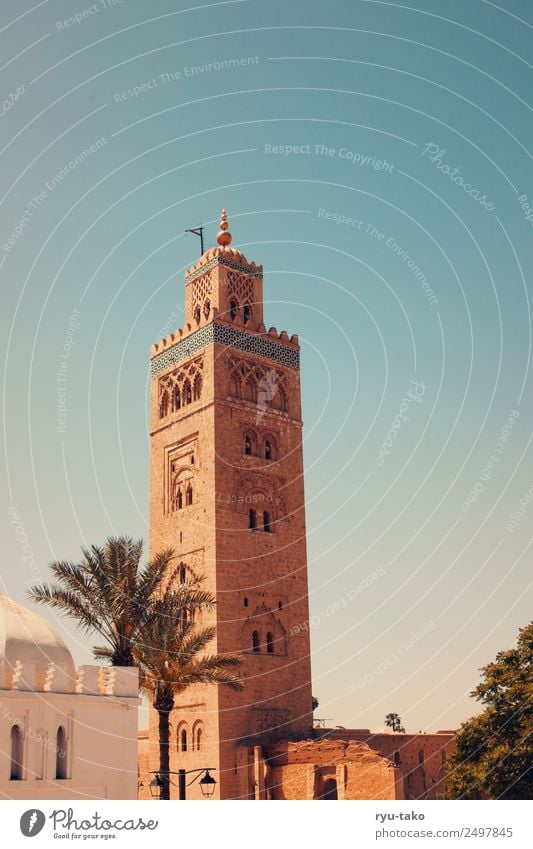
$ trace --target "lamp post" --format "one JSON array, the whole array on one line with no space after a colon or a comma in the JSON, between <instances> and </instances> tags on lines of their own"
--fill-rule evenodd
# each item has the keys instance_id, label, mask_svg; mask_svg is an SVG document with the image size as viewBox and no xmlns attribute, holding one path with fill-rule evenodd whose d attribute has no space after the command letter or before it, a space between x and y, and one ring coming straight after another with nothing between
<instances>
[{"instance_id":1,"label":"lamp post","mask_svg":"<svg viewBox=\"0 0 533 849\"><path fill-rule=\"evenodd\" d=\"M202 794L205 798L209 798L213 796L215 788L217 782L209 773L215 769L203 767L195 770L190 770L168 771L168 773L152 772L154 777L150 783L150 792L153 798L160 798L161 787L163 786L164 782L161 776L168 777L169 784L173 784L170 778L171 775L178 775L178 800L186 800L186 787L190 786L200 778L199 783ZM186 776L193 774L195 777L187 783ZM203 773L202 779L199 775Z\"/></svg>"}]
</instances>

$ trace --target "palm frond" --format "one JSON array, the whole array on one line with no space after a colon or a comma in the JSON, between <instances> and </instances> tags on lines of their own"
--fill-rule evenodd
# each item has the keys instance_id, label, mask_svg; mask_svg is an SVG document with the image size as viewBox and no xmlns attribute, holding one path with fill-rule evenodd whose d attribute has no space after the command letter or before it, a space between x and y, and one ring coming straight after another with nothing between
<instances>
[{"instance_id":1,"label":"palm frond","mask_svg":"<svg viewBox=\"0 0 533 849\"><path fill-rule=\"evenodd\" d=\"M78 594L70 590L63 590L58 587L41 584L31 588L27 597L38 603L45 603L76 620L82 629L101 631L101 624L97 614L88 601L84 599Z\"/></svg>"}]
</instances>

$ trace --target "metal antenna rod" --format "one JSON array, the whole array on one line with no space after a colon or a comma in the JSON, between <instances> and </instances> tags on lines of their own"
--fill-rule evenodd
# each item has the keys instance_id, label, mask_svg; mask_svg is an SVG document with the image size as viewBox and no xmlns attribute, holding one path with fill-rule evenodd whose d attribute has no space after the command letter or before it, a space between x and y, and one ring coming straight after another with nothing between
<instances>
[{"instance_id":1,"label":"metal antenna rod","mask_svg":"<svg viewBox=\"0 0 533 849\"><path fill-rule=\"evenodd\" d=\"M204 242L203 235L204 227L200 226L196 228L187 229L183 232L187 233L191 233L200 237L201 245L201 256L204 252Z\"/></svg>"}]
</instances>

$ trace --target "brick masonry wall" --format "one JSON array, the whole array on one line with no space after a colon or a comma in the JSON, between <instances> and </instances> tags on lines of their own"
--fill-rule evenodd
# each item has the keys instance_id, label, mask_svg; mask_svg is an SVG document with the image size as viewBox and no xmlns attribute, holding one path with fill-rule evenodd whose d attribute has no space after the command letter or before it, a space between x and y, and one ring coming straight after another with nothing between
<instances>
[{"instance_id":1,"label":"brick masonry wall","mask_svg":"<svg viewBox=\"0 0 533 849\"><path fill-rule=\"evenodd\" d=\"M151 391L151 483L150 504L151 554L169 545L175 549L177 559L205 576L205 586L215 594L217 635L211 650L242 652L244 661L240 671L246 685L241 695L222 687L192 687L180 696L171 718L171 769L210 766L216 770L217 796L236 799L249 795L249 755L241 740L259 734L289 736L312 728L306 553L299 370L263 356L212 343L153 375ZM170 400L166 415L160 416L161 388L172 374L196 374L200 368L202 377L201 395L172 412ZM227 314L217 317L213 305L227 308L227 268L218 265L210 270L209 297L214 311L208 316L201 312L199 327L212 320L233 325ZM262 305L254 304L254 320L244 325L240 315L235 323L255 337L274 337L294 351L298 342L262 327ZM193 503L173 510L174 480L180 477L193 488ZM240 398L234 390L235 370L244 369L255 382L255 397L247 398L247 383ZM148 765L157 769L157 717L151 711ZM196 329L193 316L187 314L185 327L175 340L185 339ZM249 529L249 509L256 509L258 530ZM245 433L252 433L252 454L245 454ZM253 280L254 297L261 297L262 282ZM259 634L259 651L251 650L254 630ZM186 310L195 308L189 283ZM202 730L200 750L196 745L195 729ZM187 732L187 750L183 752L181 732ZM271 442L271 457L265 457L265 441ZM268 514L268 532L263 526L265 510ZM197 795L197 785L192 785L191 796Z\"/></svg>"}]
</instances>

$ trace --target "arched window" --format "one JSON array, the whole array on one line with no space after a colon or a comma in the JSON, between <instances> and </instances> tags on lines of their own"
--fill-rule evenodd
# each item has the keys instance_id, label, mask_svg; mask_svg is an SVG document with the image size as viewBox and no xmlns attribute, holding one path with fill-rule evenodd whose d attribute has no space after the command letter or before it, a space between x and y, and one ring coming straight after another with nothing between
<instances>
[{"instance_id":1,"label":"arched window","mask_svg":"<svg viewBox=\"0 0 533 849\"><path fill-rule=\"evenodd\" d=\"M65 730L63 726L59 726L56 737L56 779L67 779L67 743Z\"/></svg>"},{"instance_id":2,"label":"arched window","mask_svg":"<svg viewBox=\"0 0 533 849\"><path fill-rule=\"evenodd\" d=\"M266 639L266 643L267 653L274 653L274 637L272 632L267 632Z\"/></svg>"},{"instance_id":3,"label":"arched window","mask_svg":"<svg viewBox=\"0 0 533 849\"><path fill-rule=\"evenodd\" d=\"M201 396L202 386L202 380L201 375L197 374L194 380L193 387L193 400L199 400Z\"/></svg>"},{"instance_id":4,"label":"arched window","mask_svg":"<svg viewBox=\"0 0 533 849\"><path fill-rule=\"evenodd\" d=\"M201 751L202 741L203 732L201 727L199 727L196 732L196 749L197 751Z\"/></svg>"},{"instance_id":5,"label":"arched window","mask_svg":"<svg viewBox=\"0 0 533 849\"><path fill-rule=\"evenodd\" d=\"M236 375L232 375L230 382L230 394L232 397L241 398L241 388L240 379Z\"/></svg>"},{"instance_id":6,"label":"arched window","mask_svg":"<svg viewBox=\"0 0 533 849\"><path fill-rule=\"evenodd\" d=\"M173 388L172 399L172 405L173 411L179 410L181 406L181 398L179 386L176 383Z\"/></svg>"},{"instance_id":7,"label":"arched window","mask_svg":"<svg viewBox=\"0 0 533 849\"><path fill-rule=\"evenodd\" d=\"M255 402L257 401L257 387L253 379L247 379L245 383L244 392L244 399L248 401Z\"/></svg>"},{"instance_id":8,"label":"arched window","mask_svg":"<svg viewBox=\"0 0 533 849\"><path fill-rule=\"evenodd\" d=\"M186 506L188 506L192 505L193 501L193 490L191 485L190 484L187 486L186 493Z\"/></svg>"},{"instance_id":9,"label":"arched window","mask_svg":"<svg viewBox=\"0 0 533 849\"><path fill-rule=\"evenodd\" d=\"M201 313L199 304L195 307L194 314L194 318L197 324L198 325L199 325L201 317Z\"/></svg>"},{"instance_id":10,"label":"arched window","mask_svg":"<svg viewBox=\"0 0 533 849\"><path fill-rule=\"evenodd\" d=\"M394 754L394 765L395 767L399 767L400 765L400 755L399 751L395 751Z\"/></svg>"},{"instance_id":11,"label":"arched window","mask_svg":"<svg viewBox=\"0 0 533 849\"><path fill-rule=\"evenodd\" d=\"M186 582L186 569L185 565L181 564L179 570L179 580L180 584L185 584Z\"/></svg>"},{"instance_id":12,"label":"arched window","mask_svg":"<svg viewBox=\"0 0 533 849\"><path fill-rule=\"evenodd\" d=\"M169 399L168 392L165 390L162 395L160 401L159 414L161 418L165 417L168 413Z\"/></svg>"},{"instance_id":13,"label":"arched window","mask_svg":"<svg viewBox=\"0 0 533 849\"><path fill-rule=\"evenodd\" d=\"M190 381L188 379L184 382L182 396L184 405L190 404L192 401L192 393Z\"/></svg>"},{"instance_id":14,"label":"arched window","mask_svg":"<svg viewBox=\"0 0 533 849\"><path fill-rule=\"evenodd\" d=\"M23 744L22 731L18 725L14 725L11 729L11 755L10 776L10 780L22 780L23 762Z\"/></svg>"},{"instance_id":15,"label":"arched window","mask_svg":"<svg viewBox=\"0 0 533 849\"><path fill-rule=\"evenodd\" d=\"M176 494L176 506L178 510L181 510L183 506L183 496L182 492L181 487L179 487Z\"/></svg>"},{"instance_id":16,"label":"arched window","mask_svg":"<svg viewBox=\"0 0 533 849\"><path fill-rule=\"evenodd\" d=\"M283 607L282 601L278 601L278 608L280 611Z\"/></svg>"},{"instance_id":17,"label":"arched window","mask_svg":"<svg viewBox=\"0 0 533 849\"><path fill-rule=\"evenodd\" d=\"M238 310L238 305L236 301L237 300L231 299L230 302L230 316L232 321L236 318Z\"/></svg>"},{"instance_id":18,"label":"arched window","mask_svg":"<svg viewBox=\"0 0 533 849\"><path fill-rule=\"evenodd\" d=\"M187 752L188 745L187 740L187 731L186 729L182 729L180 735L180 751L183 752Z\"/></svg>"},{"instance_id":19,"label":"arched window","mask_svg":"<svg viewBox=\"0 0 533 849\"><path fill-rule=\"evenodd\" d=\"M243 310L243 318L245 323L250 320L252 315L252 311L250 305L246 304L245 303Z\"/></svg>"},{"instance_id":20,"label":"arched window","mask_svg":"<svg viewBox=\"0 0 533 849\"><path fill-rule=\"evenodd\" d=\"M287 412L288 409L287 396L283 386L278 383L274 387L274 389L271 401L271 406L275 409Z\"/></svg>"},{"instance_id":21,"label":"arched window","mask_svg":"<svg viewBox=\"0 0 533 849\"><path fill-rule=\"evenodd\" d=\"M244 441L244 453L247 455L252 455L252 439L250 435L246 433Z\"/></svg>"},{"instance_id":22,"label":"arched window","mask_svg":"<svg viewBox=\"0 0 533 849\"><path fill-rule=\"evenodd\" d=\"M424 752L423 748L420 748L418 754L418 761L419 765L423 765L424 763Z\"/></svg>"},{"instance_id":23,"label":"arched window","mask_svg":"<svg viewBox=\"0 0 533 849\"><path fill-rule=\"evenodd\" d=\"M211 307L209 298L204 303L204 307L203 309L205 318L208 319L210 314Z\"/></svg>"},{"instance_id":24,"label":"arched window","mask_svg":"<svg viewBox=\"0 0 533 849\"><path fill-rule=\"evenodd\" d=\"M244 607L248 607L248 598L246 597L244 597L243 604L244 602Z\"/></svg>"},{"instance_id":25,"label":"arched window","mask_svg":"<svg viewBox=\"0 0 533 849\"><path fill-rule=\"evenodd\" d=\"M259 632L255 630L252 634L252 648L254 653L259 653L260 651L260 639Z\"/></svg>"},{"instance_id":26,"label":"arched window","mask_svg":"<svg viewBox=\"0 0 533 849\"><path fill-rule=\"evenodd\" d=\"M263 516L263 527L264 531L270 533L271 531L270 517L270 513L268 511L264 511Z\"/></svg>"},{"instance_id":27,"label":"arched window","mask_svg":"<svg viewBox=\"0 0 533 849\"><path fill-rule=\"evenodd\" d=\"M266 439L265 444L265 448L264 453L265 459L269 459L268 460L272 459L272 445L270 441Z\"/></svg>"},{"instance_id":28,"label":"arched window","mask_svg":"<svg viewBox=\"0 0 533 849\"><path fill-rule=\"evenodd\" d=\"M249 528L252 529L256 529L257 525L257 517L256 510L254 509L250 509L249 512Z\"/></svg>"}]
</instances>

